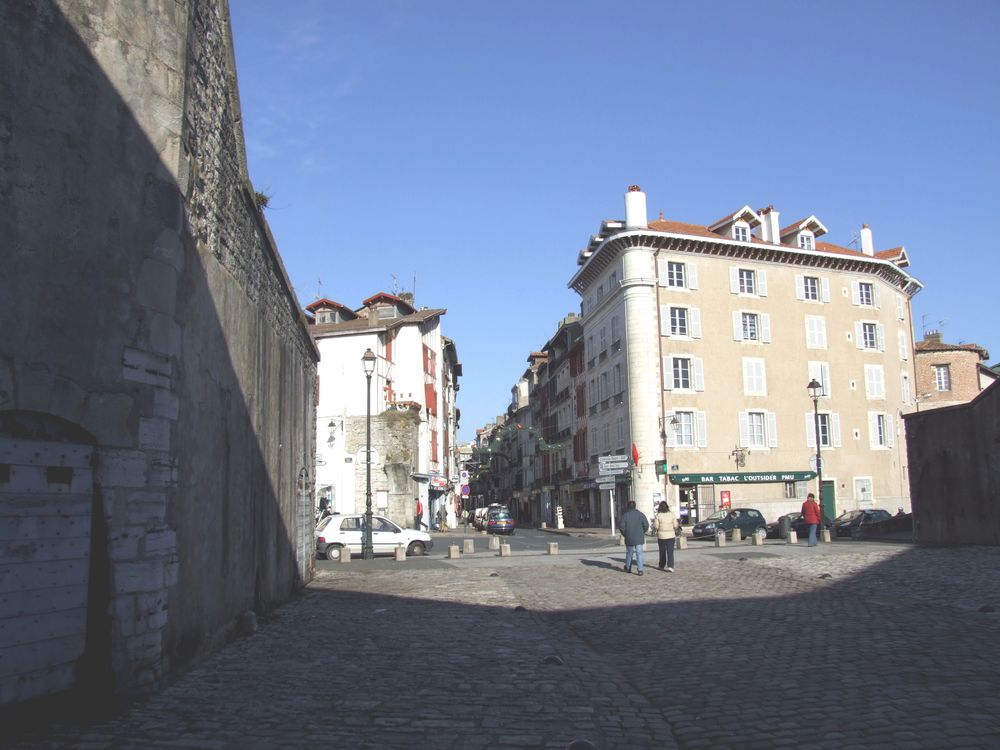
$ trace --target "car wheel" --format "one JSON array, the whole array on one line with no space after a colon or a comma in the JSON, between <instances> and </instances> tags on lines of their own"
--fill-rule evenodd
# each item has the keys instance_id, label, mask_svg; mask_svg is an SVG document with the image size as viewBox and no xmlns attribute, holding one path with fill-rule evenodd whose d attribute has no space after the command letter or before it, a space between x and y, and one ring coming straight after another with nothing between
<instances>
[{"instance_id":1,"label":"car wheel","mask_svg":"<svg viewBox=\"0 0 1000 750\"><path fill-rule=\"evenodd\" d=\"M332 544L327 547L325 556L327 560L334 561L340 561L343 549L340 545Z\"/></svg>"},{"instance_id":2,"label":"car wheel","mask_svg":"<svg viewBox=\"0 0 1000 750\"><path fill-rule=\"evenodd\" d=\"M407 555L412 556L421 556L425 554L426 550L425 546L422 542L416 541L410 544L407 549Z\"/></svg>"}]
</instances>

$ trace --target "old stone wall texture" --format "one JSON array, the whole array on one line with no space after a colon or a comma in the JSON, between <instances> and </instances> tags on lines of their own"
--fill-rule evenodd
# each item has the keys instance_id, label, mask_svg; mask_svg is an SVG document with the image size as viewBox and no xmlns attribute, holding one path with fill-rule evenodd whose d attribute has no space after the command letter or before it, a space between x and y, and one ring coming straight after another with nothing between
<instances>
[{"instance_id":1,"label":"old stone wall texture","mask_svg":"<svg viewBox=\"0 0 1000 750\"><path fill-rule=\"evenodd\" d=\"M918 542L933 544L979 544L1000 545L1000 381L987 388L971 403L906 415L907 450L915 536Z\"/></svg>"},{"instance_id":2,"label":"old stone wall texture","mask_svg":"<svg viewBox=\"0 0 1000 750\"><path fill-rule=\"evenodd\" d=\"M311 508L306 491L313 473L315 352L266 224L255 205L246 170L226 1L220 0L11 0L0 4L0 225L4 271L0 283L0 410L49 413L81 427L95 439L95 494L100 504L92 556L99 564L89 606L96 615L86 663L108 676L103 687L121 694L157 684L172 670L199 658L228 637L240 613L274 607L310 576L313 551Z\"/></svg>"},{"instance_id":3,"label":"old stone wall texture","mask_svg":"<svg viewBox=\"0 0 1000 750\"><path fill-rule=\"evenodd\" d=\"M394 414L384 415L373 415L371 427L372 433L372 450L378 453L373 458L371 475L373 511L375 507L375 494L379 490L388 492L388 510L383 514L403 527L412 527L415 510L414 498L419 494L418 482L410 476L416 470L419 439L419 421L415 418L404 417ZM347 419L346 432L346 447L348 454L357 456L359 451L363 451L366 441L366 417L352 417ZM364 509L366 485L366 468L363 456L354 462L355 470L355 502L357 508Z\"/></svg>"}]
</instances>

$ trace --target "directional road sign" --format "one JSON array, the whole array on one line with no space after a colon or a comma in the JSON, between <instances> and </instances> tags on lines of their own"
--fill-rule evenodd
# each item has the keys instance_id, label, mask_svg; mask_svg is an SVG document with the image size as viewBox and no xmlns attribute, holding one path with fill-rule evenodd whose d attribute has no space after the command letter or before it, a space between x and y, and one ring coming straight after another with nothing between
<instances>
[{"instance_id":1,"label":"directional road sign","mask_svg":"<svg viewBox=\"0 0 1000 750\"><path fill-rule=\"evenodd\" d=\"M630 470L628 466L599 466L599 473L603 475L619 475L628 474Z\"/></svg>"},{"instance_id":2,"label":"directional road sign","mask_svg":"<svg viewBox=\"0 0 1000 750\"><path fill-rule=\"evenodd\" d=\"M615 483L598 483L597 487L601 490L611 490L615 489Z\"/></svg>"},{"instance_id":3,"label":"directional road sign","mask_svg":"<svg viewBox=\"0 0 1000 750\"><path fill-rule=\"evenodd\" d=\"M598 483L612 483L616 482L616 475L612 474L602 474L595 478Z\"/></svg>"}]
</instances>

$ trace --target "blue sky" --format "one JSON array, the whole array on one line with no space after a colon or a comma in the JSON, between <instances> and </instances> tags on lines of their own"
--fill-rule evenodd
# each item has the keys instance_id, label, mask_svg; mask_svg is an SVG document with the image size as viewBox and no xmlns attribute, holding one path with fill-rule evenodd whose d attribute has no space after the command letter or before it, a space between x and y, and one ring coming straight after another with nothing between
<instances>
[{"instance_id":1,"label":"blue sky","mask_svg":"<svg viewBox=\"0 0 1000 750\"><path fill-rule=\"evenodd\" d=\"M775 205L785 223L815 213L830 230L825 240L846 246L864 222L871 225L877 250L904 244L924 289L913 299L916 334L939 328L948 342L978 342L1000 361L996 295L1000 271L1000 2L774 2L746 3L373 0L361 2L230 0L249 169L256 188L273 196L267 216L300 301L305 306L319 294L354 307L376 291L415 290L417 306L448 308L442 330L456 342L464 370L459 396L462 440L506 409L529 352L543 345L564 315L579 308L579 299L566 288L577 254L604 218L622 217L625 188L637 183L647 192L650 216L705 224L743 205Z\"/></svg>"}]
</instances>

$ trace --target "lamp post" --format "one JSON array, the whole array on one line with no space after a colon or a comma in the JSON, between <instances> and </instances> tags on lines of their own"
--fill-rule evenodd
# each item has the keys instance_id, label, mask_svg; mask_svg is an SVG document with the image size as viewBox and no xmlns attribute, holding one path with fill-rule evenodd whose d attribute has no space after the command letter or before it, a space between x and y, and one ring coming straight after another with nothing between
<instances>
[{"instance_id":1,"label":"lamp post","mask_svg":"<svg viewBox=\"0 0 1000 750\"><path fill-rule=\"evenodd\" d=\"M362 556L364 560L374 560L374 554L372 538L372 526L373 522L372 513L371 478L371 380L375 368L376 356L369 347L361 358L366 378L366 500L365 523L362 546Z\"/></svg>"},{"instance_id":2,"label":"lamp post","mask_svg":"<svg viewBox=\"0 0 1000 750\"><path fill-rule=\"evenodd\" d=\"M808 383L807 388L814 404L814 427L816 450L817 492L817 497L819 501L820 513L820 521L819 528L821 532L824 526L823 518L824 516L822 502L822 466L821 451L820 424L818 410L818 400L823 391L823 386L814 378ZM818 534L818 541L822 540L823 534Z\"/></svg>"}]
</instances>

